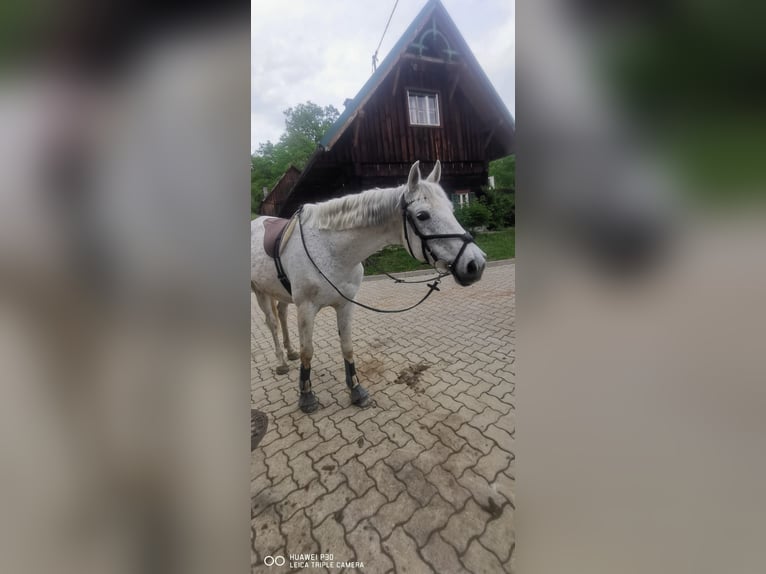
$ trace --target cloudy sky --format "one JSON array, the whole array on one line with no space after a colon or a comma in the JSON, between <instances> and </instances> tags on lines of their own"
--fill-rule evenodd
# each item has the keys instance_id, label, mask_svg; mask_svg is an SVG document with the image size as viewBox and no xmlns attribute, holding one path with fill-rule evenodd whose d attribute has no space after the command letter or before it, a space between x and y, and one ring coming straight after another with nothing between
<instances>
[{"instance_id":1,"label":"cloudy sky","mask_svg":"<svg viewBox=\"0 0 766 574\"><path fill-rule=\"evenodd\" d=\"M309 100L322 106L333 105L342 112L344 99L354 97L372 73L371 60L394 4L394 0L251 0L251 151L267 140L276 141L284 130L284 109ZM508 108L515 117L515 0L441 0L445 7ZM400 0L378 54L378 62L382 61L428 0Z\"/></svg>"}]
</instances>

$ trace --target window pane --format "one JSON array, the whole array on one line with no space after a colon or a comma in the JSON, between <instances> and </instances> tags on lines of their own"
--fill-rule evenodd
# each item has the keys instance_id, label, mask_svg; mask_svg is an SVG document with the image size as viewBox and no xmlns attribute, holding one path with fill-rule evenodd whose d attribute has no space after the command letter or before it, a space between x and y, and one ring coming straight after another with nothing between
<instances>
[{"instance_id":1,"label":"window pane","mask_svg":"<svg viewBox=\"0 0 766 574\"><path fill-rule=\"evenodd\" d=\"M428 125L439 126L438 96L435 94L429 94L408 92L408 102L410 123L416 125Z\"/></svg>"}]
</instances>

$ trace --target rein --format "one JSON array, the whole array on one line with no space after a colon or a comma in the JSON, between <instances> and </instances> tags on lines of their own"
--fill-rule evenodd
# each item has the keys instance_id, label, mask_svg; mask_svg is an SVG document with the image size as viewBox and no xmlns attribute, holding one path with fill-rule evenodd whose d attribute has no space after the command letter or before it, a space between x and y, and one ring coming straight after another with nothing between
<instances>
[{"instance_id":1,"label":"rein","mask_svg":"<svg viewBox=\"0 0 766 574\"><path fill-rule=\"evenodd\" d=\"M323 272L318 266L309 252L305 239L301 220L302 206L296 213L303 248L309 260L317 271L340 296L347 301L370 311L381 313L398 313L410 310L421 304L435 291L439 291L439 284L442 278L450 274L437 271L438 275L432 283L428 283L429 290L417 303L405 308L392 310L375 308L359 302L346 296ZM414 257L409 241L407 229L407 222L409 221L422 243L423 253L427 263L435 265L436 259L426 243L430 239L453 238L462 238L464 243L453 263L450 267L457 261L464 251L466 246L473 241L473 237L468 233L462 234L426 235L422 234L413 221L407 209L408 204L404 200L402 195L402 205L404 233L410 255ZM397 283L420 283L432 281L432 279L416 281L406 281L385 273ZM430 254L434 263L430 262L426 253Z\"/></svg>"}]
</instances>

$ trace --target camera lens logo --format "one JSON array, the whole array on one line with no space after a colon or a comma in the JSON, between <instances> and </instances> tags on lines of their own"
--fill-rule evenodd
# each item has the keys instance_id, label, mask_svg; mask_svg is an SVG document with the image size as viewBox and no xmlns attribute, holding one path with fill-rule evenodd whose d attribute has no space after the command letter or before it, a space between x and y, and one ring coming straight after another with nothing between
<instances>
[{"instance_id":1,"label":"camera lens logo","mask_svg":"<svg viewBox=\"0 0 766 574\"><path fill-rule=\"evenodd\" d=\"M270 566L274 565L279 566L283 566L286 560L284 556L267 556L262 560L266 566Z\"/></svg>"}]
</instances>

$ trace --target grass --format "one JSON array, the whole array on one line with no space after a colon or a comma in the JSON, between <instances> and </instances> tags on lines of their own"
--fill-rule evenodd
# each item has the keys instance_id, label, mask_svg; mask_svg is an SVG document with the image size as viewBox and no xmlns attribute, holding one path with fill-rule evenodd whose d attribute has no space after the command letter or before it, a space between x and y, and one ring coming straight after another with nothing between
<instances>
[{"instance_id":1,"label":"grass","mask_svg":"<svg viewBox=\"0 0 766 574\"><path fill-rule=\"evenodd\" d=\"M379 274L383 271L392 273L424 269L428 269L432 267L420 263L411 257L403 247L395 246L389 246L369 258L365 265L365 275L372 275ZM515 227L499 231L482 233L476 236L476 243L486 254L489 261L508 259L515 257Z\"/></svg>"}]
</instances>

